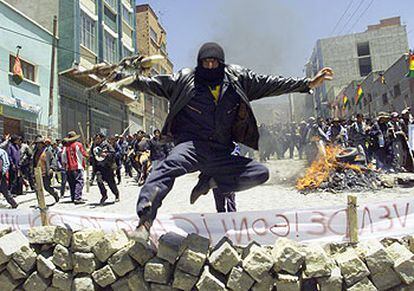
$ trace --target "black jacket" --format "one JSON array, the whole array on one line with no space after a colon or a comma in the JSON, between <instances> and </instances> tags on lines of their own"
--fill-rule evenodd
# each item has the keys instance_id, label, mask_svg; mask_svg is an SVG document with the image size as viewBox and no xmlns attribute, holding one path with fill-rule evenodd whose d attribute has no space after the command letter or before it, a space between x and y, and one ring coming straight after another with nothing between
<instances>
[{"instance_id":1,"label":"black jacket","mask_svg":"<svg viewBox=\"0 0 414 291\"><path fill-rule=\"evenodd\" d=\"M235 65L226 65L222 95L227 89L231 85L242 100L236 120L232 127L232 137L235 142L244 144L254 149L258 149L259 134L256 120L250 102L264 97L275 96L293 92L300 92L305 93L309 92L309 79L305 78L299 79L270 75L259 75L248 69ZM178 112L184 108L194 95L194 69L184 69L172 75L158 75L151 78L139 76L135 82L130 85L135 89L151 95L155 95L169 99L170 104L170 111L167 117L161 134L171 140L173 138L171 131L174 119Z\"/></svg>"}]
</instances>

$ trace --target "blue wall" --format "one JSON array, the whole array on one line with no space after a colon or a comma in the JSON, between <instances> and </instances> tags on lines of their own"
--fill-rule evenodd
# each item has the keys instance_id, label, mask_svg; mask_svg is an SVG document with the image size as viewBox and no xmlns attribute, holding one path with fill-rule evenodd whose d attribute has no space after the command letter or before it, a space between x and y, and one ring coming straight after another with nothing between
<instances>
[{"instance_id":1,"label":"blue wall","mask_svg":"<svg viewBox=\"0 0 414 291\"><path fill-rule=\"evenodd\" d=\"M0 29L0 96L17 98L29 104L39 106L41 110L38 116L38 122L42 125L48 125L49 91L50 77L51 51L52 35L35 24L5 4L0 1L0 26L28 36L28 37ZM21 45L20 57L36 66L36 82L34 83L25 80L18 86L13 82L9 73L9 54L15 54L17 45ZM54 86L54 110L52 126L56 128L58 124L57 111L58 101L57 78L57 69L55 69ZM22 114L21 110L15 109L15 116L8 110L9 117L22 118ZM33 118L33 114L28 114L27 119ZM38 41L30 38L41 40Z\"/></svg>"}]
</instances>

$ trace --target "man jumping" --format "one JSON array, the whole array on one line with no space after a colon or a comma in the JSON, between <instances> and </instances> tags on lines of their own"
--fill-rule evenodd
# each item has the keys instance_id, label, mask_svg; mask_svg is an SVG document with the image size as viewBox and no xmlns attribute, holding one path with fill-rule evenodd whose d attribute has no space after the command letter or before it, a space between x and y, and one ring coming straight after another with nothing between
<instances>
[{"instance_id":1,"label":"man jumping","mask_svg":"<svg viewBox=\"0 0 414 291\"><path fill-rule=\"evenodd\" d=\"M167 98L170 103L170 110L161 134L174 141L175 146L167 157L153 169L140 193L137 205L137 213L140 219L138 227L131 237L148 239L150 229L163 200L171 190L176 178L185 174L197 171L201 172L198 183L191 193L191 203L195 202L201 195L205 195L210 189L217 188L222 193L240 192L268 181L269 171L265 166L249 158L231 155L233 148L233 141L246 145L257 150L259 137L257 125L250 102L264 97L280 95L293 92L307 93L327 80L332 80L333 70L325 67L313 78L294 79L271 75L259 75L248 69L235 65L225 64L224 50L217 43L205 43L199 50L197 67L193 69L184 69L173 75L158 75L151 78L140 76L129 86L142 92Z\"/></svg>"}]
</instances>

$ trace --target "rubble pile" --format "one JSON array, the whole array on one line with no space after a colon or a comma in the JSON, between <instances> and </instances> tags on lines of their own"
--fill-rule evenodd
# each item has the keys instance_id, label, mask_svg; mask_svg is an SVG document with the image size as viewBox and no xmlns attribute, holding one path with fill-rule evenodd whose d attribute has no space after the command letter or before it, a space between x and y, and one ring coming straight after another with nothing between
<instances>
[{"instance_id":1,"label":"rubble pile","mask_svg":"<svg viewBox=\"0 0 414 291\"><path fill-rule=\"evenodd\" d=\"M325 150L325 154L316 159L306 171L305 176L297 180L296 187L298 190L303 192L322 191L339 192L346 191L358 191L375 190L381 188L383 184L378 173L374 169L369 166L365 166L353 163L340 161L337 159L337 155L341 152L341 148L328 146Z\"/></svg>"},{"instance_id":2,"label":"rubble pile","mask_svg":"<svg viewBox=\"0 0 414 291\"><path fill-rule=\"evenodd\" d=\"M261 246L254 242L245 247L234 246L231 241L224 238L212 248L208 239L194 234L184 237L174 233L166 233L159 239L157 249L146 241L135 242L128 239L123 231L105 234L100 230L89 229L73 232L61 227L50 226L30 228L27 239L21 232L4 229L0 231L0 291L13 290L73 290L77 291L100 290L235 290L277 290L325 290L329 291L342 290L414 290L414 237L402 240L388 239L381 242L370 241L351 246L345 244L317 245L305 245L280 237L272 247Z\"/></svg>"}]
</instances>

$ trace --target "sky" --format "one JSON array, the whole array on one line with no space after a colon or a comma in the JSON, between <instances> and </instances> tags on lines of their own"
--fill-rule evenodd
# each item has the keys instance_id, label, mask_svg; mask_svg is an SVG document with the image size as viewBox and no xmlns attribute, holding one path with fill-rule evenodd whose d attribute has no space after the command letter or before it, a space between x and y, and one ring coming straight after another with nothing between
<instances>
[{"instance_id":1,"label":"sky","mask_svg":"<svg viewBox=\"0 0 414 291\"><path fill-rule=\"evenodd\" d=\"M221 44L225 50L227 63L236 63L255 70L261 73L273 73L281 75L304 76L304 65L309 58L317 39L354 32L361 32L366 30L367 25L378 23L380 19L397 16L401 16L402 23L406 25L407 29L410 48L414 48L414 5L413 0L261 0L252 1L238 0L136 0L137 4L150 4L158 15L161 23L167 32L167 50L176 70L186 67L191 67L195 65L197 52L202 43L209 41L215 41Z\"/></svg>"}]
</instances>

